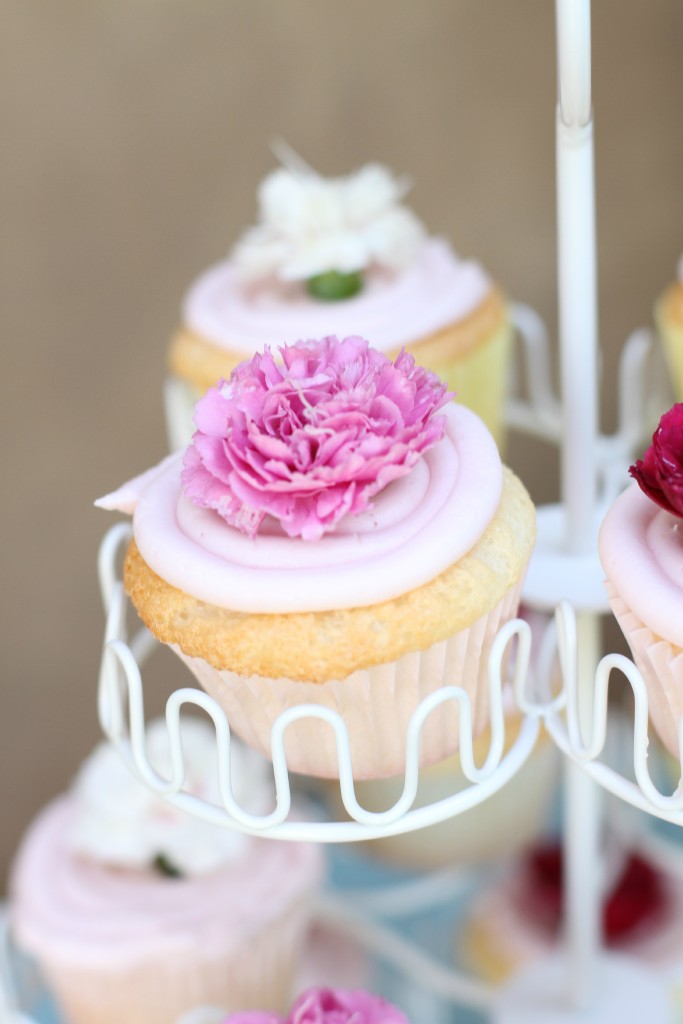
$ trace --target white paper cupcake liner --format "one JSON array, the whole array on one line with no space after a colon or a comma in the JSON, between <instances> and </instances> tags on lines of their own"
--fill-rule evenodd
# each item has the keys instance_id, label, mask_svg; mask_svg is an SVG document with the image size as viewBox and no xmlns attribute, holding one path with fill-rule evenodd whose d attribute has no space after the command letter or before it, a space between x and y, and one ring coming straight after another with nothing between
<instances>
[{"instance_id":1,"label":"white paper cupcake liner","mask_svg":"<svg viewBox=\"0 0 683 1024\"><path fill-rule=\"evenodd\" d=\"M268 1010L283 1014L289 1009L309 921L310 911L308 900L290 906L286 914L256 935L247 937L238 956L234 951L222 956L220 948L181 950L174 954L152 955L134 967L85 967L63 962L58 958L41 960L41 968L66 1020L71 1024L171 1024L179 1017L200 1004L224 1007L227 1013L248 1009Z\"/></svg>"},{"instance_id":2,"label":"white paper cupcake liner","mask_svg":"<svg viewBox=\"0 0 683 1024\"><path fill-rule=\"evenodd\" d=\"M491 611L454 636L423 651L412 652L393 662L358 671L342 680L318 684L297 682L284 678L244 677L214 668L202 659L187 657L175 646L203 688L223 707L232 729L248 744L271 758L271 728L278 715L288 708L310 702L338 711L348 728L354 777L362 780L401 774L405 769L407 729L411 716L422 700L442 686L461 686L469 695L472 702L473 733L475 737L489 721L488 655L499 628L516 614L522 583L521 578ZM328 778L339 777L335 735L327 724L308 717L289 726L284 746L290 771ZM458 750L458 703L450 700L432 712L423 726L420 744L420 765L435 763Z\"/></svg>"},{"instance_id":3,"label":"white paper cupcake liner","mask_svg":"<svg viewBox=\"0 0 683 1024\"><path fill-rule=\"evenodd\" d=\"M666 298L672 293L668 291L655 305L655 318L663 348L676 401L683 401L683 331L680 320L675 319L667 309L671 304Z\"/></svg>"},{"instance_id":4,"label":"white paper cupcake liner","mask_svg":"<svg viewBox=\"0 0 683 1024\"><path fill-rule=\"evenodd\" d=\"M606 586L614 614L630 647L634 661L642 676L647 688L650 719L662 742L673 756L678 760L678 724L683 712L683 650L658 636L643 623L626 604L611 584L607 581Z\"/></svg>"}]
</instances>

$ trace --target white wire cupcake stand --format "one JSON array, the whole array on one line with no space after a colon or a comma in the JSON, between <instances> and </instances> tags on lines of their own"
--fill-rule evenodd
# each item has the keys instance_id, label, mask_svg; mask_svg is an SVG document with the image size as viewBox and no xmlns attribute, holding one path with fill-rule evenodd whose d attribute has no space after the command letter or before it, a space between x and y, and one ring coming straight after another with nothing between
<instances>
[{"instance_id":1,"label":"white wire cupcake stand","mask_svg":"<svg viewBox=\"0 0 683 1024\"><path fill-rule=\"evenodd\" d=\"M441 904L463 885L462 870L452 869L364 897L362 911L353 898L323 897L317 916L344 933L418 985L449 1002L486 1012L496 1024L631 1024L663 1024L672 1018L663 981L635 960L601 950L599 930L601 871L599 835L602 790L649 814L683 826L683 793L662 794L648 769L648 700L643 680L630 660L614 653L599 660L599 618L608 608L596 551L597 527L604 511L626 481L628 465L652 429L652 410L668 406L664 376L652 332L639 329L627 341L620 360L618 428L610 437L598 433L595 241L590 52L590 0L556 0L558 55L557 160L558 253L562 402L551 388L549 342L543 322L531 308L517 304L512 311L520 342L512 394L505 411L508 426L558 446L561 452L563 503L539 509L537 546L525 584L524 601L533 608L556 613L542 642L533 683L529 677L530 627L519 619L505 625L496 638L489 660L491 744L483 766L474 764L469 698L457 685L436 691L415 710L408 729L404 789L394 806L380 813L364 809L356 799L347 727L336 711L306 704L281 713L272 730L272 757L276 797L273 811L259 816L245 812L233 797L230 775L230 728L223 711L211 697L192 686L174 692L165 705L173 771L164 779L151 765L145 748L145 713L140 667L156 642L144 628L128 637L127 604L116 566L131 529L123 524L110 530L100 550L99 573L107 619L97 707L103 729L139 779L172 804L204 819L247 833L280 839L340 843L400 834L451 818L488 799L514 776L532 752L542 722L566 759L564 836L566 877L564 950L518 975L503 988L494 989L433 958L382 922ZM326 721L336 736L340 792L349 820L291 820L292 796L284 742L289 725L303 717ZM420 732L425 719L439 704L458 701L460 759L468 788L428 806L413 808L418 786ZM183 791L184 767L179 718L185 705L197 706L214 721L217 741L220 806ZM615 671L626 676L634 695L632 780L603 759L608 720L608 685ZM510 683L524 721L518 736L505 754L504 666L509 649L514 653ZM11 978L0 976L0 1021L25 1022L11 995ZM676 856L664 849L659 858L676 865ZM555 692L549 692L551 678L559 679Z\"/></svg>"}]
</instances>

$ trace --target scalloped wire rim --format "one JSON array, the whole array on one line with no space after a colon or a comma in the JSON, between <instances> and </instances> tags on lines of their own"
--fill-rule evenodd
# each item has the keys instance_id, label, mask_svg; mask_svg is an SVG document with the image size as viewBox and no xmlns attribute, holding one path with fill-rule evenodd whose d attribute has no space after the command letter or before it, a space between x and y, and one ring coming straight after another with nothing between
<instances>
[{"instance_id":1,"label":"scalloped wire rim","mask_svg":"<svg viewBox=\"0 0 683 1024\"><path fill-rule=\"evenodd\" d=\"M275 812L258 818L243 813L232 798L229 782L230 731L221 708L207 695L194 688L179 690L166 704L174 767L171 780L163 780L150 766L144 750L144 710L139 666L157 643L144 628L128 643L125 633L126 602L115 569L117 550L131 532L126 523L110 530L100 549L99 569L107 623L98 699L101 726L133 769L154 790L186 810L244 831L323 841L348 841L409 831L452 817L485 799L511 778L530 754L538 732L538 719L542 719L562 753L583 766L601 785L634 806L683 825L683 796L663 796L652 782L647 767L647 693L636 667L622 656L609 655L601 662L596 683L593 737L589 748L583 746L579 729L575 647L576 632L568 605L562 603L557 610L558 633L549 628L540 648L538 679L549 679L555 644L559 644L564 685L557 695L528 696L522 670L524 624L508 623L496 641L488 670L492 710L492 744L484 766L479 770L473 763L470 704L457 687L444 688L417 709L411 723L403 794L394 806L381 814L365 811L355 799L346 728L338 715L321 707L304 705L280 715L273 732L273 759L277 799ZM620 360L618 429L612 436L598 436L596 457L603 501L616 494L638 441L645 435L653 386L659 395L665 386L661 358L651 329L638 329L627 338ZM337 739L341 795L352 822L309 824L284 822L292 805L283 741L289 723L308 716L329 722ZM548 332L540 316L528 305L511 303L511 317L521 343L523 380L515 379L505 409L506 424L526 434L559 444L562 436L562 407L551 385ZM421 724L431 710L448 699L460 703L460 739L463 770L473 786L430 807L409 810L416 794L418 772L416 752ZM182 792L183 764L179 745L178 716L185 702L201 707L214 721L219 746L222 807L198 803L198 799ZM612 668L619 668L630 680L636 699L634 768L640 789L605 765L593 762L603 748L606 723L607 684ZM502 717L500 667L503 651L514 635L520 636L515 695L520 710L528 717L513 748L501 762L505 728ZM183 409L186 397L171 379L166 384L166 408L169 427ZM127 702L130 722L128 737L125 724ZM559 716L567 706L567 723ZM177 430L172 436L177 445L181 443Z\"/></svg>"},{"instance_id":2,"label":"scalloped wire rim","mask_svg":"<svg viewBox=\"0 0 683 1024\"><path fill-rule=\"evenodd\" d=\"M563 753L590 774L599 785L632 806L677 825L683 825L683 792L676 791L668 796L662 793L652 780L648 766L648 728L649 718L647 689L642 676L632 661L620 654L607 654L598 663L593 681L580 678L576 616L572 606L563 601L556 610L557 647L563 684L561 693L550 702L527 705L530 711L540 715L553 740ZM607 736L609 683L615 670L623 674L630 684L634 699L633 732L633 764L636 782L632 782L608 764L597 760L603 752ZM683 752L683 717L679 722L679 751ZM590 714L589 729L582 730L581 723L586 713ZM563 719L558 713L564 707L567 711Z\"/></svg>"},{"instance_id":3,"label":"scalloped wire rim","mask_svg":"<svg viewBox=\"0 0 683 1024\"><path fill-rule=\"evenodd\" d=\"M209 695L191 686L172 693L165 706L171 757L171 776L164 779L151 765L146 753L144 701L140 664L156 643L144 627L129 642L126 633L126 598L115 569L121 547L132 533L127 523L112 527L103 542L99 560L100 582L107 618L98 695L98 710L101 726L133 771L148 787L171 803L206 820L252 834L267 834L286 839L344 842L403 833L450 818L487 799L516 773L532 752L539 730L538 716L532 711L522 724L519 735L504 758L505 722L503 703L503 661L508 645L517 640L513 685L517 701L529 707L525 692L531 644L530 627L521 620L512 620L499 631L490 653L488 670L491 711L491 744L483 766L477 767L473 756L470 700L464 690L455 686L443 687L424 700L413 713L408 728L404 791L392 808L382 812L367 811L356 800L347 727L337 712L312 704L287 709L276 719L270 737L277 806L269 815L255 815L245 812L233 798L230 775L231 732L223 710ZM291 791L284 741L289 725L305 717L328 722L336 737L341 797L352 821L307 823L285 821L291 810ZM411 810L418 789L420 732L430 712L450 700L459 704L459 732L461 764L464 775L473 785L432 805ZM201 708L213 721L217 742L219 790L222 808L182 791L185 771L180 735L180 713L185 704Z\"/></svg>"}]
</instances>

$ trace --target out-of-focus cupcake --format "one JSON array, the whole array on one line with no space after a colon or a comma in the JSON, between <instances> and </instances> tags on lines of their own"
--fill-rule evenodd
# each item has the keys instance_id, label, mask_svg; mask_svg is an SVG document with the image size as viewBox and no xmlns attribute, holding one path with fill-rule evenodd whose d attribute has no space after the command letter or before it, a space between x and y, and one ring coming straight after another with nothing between
<instances>
[{"instance_id":1,"label":"out-of-focus cupcake","mask_svg":"<svg viewBox=\"0 0 683 1024\"><path fill-rule=\"evenodd\" d=\"M86 760L70 792L49 803L29 828L13 864L10 894L11 926L18 945L38 962L66 1020L73 1024L166 1024L199 1002L217 1003L230 1009L264 1006L276 1012L287 1006L309 924L311 898L323 875L320 851L314 846L253 839L182 813L157 797L134 778L114 749L103 744ZM214 729L202 720L186 719L181 726L186 771L185 789L218 803ZM253 812L267 811L272 800L269 765L252 752L237 745L232 750L232 788L238 802ZM148 729L147 748L151 763L164 775L170 768L166 726L160 721Z\"/></svg>"},{"instance_id":2,"label":"out-of-focus cupcake","mask_svg":"<svg viewBox=\"0 0 683 1024\"><path fill-rule=\"evenodd\" d=\"M616 501L609 510L600 529L599 550L612 609L629 644L635 662L647 686L650 718L663 743L675 758L679 757L678 726L683 710L683 404L678 404L664 414L643 459L630 468L635 481Z\"/></svg>"},{"instance_id":3,"label":"out-of-focus cupcake","mask_svg":"<svg viewBox=\"0 0 683 1024\"><path fill-rule=\"evenodd\" d=\"M535 510L523 486L501 463L494 440L476 415L450 400L445 385L403 353L394 363L359 338L326 338L280 349L281 363L268 351L246 363L196 406L198 429L184 459L179 453L97 504L135 514L124 573L126 588L142 619L158 639L173 646L191 668L201 685L221 703L233 728L247 742L270 755L272 722L284 708L314 702L338 711L349 729L353 770L356 778L392 776L404 770L408 720L422 699L443 685L461 685L471 697L475 735L489 721L487 656L499 627L514 615L535 535ZM291 771L330 777L338 775L336 740L328 724L308 718L287 729L286 752ZM424 764L447 757L458 748L458 710L453 700L428 716L419 748Z\"/></svg>"},{"instance_id":4,"label":"out-of-focus cupcake","mask_svg":"<svg viewBox=\"0 0 683 1024\"><path fill-rule=\"evenodd\" d=\"M683 256L678 265L677 278L664 292L656 302L654 312L656 325L664 350L674 394L677 401L683 401Z\"/></svg>"},{"instance_id":5,"label":"out-of-focus cupcake","mask_svg":"<svg viewBox=\"0 0 683 1024\"><path fill-rule=\"evenodd\" d=\"M453 818L432 826L395 836L368 841L362 845L370 853L401 866L419 869L433 869L456 864L477 864L499 857L503 848L509 855L531 844L548 824L558 781L559 755L555 746L543 732L525 764L503 788L486 800ZM456 794L471 785L463 773L459 753L421 771L414 808L427 806ZM401 796L405 779L401 777L358 783L354 789L360 806L372 811L382 811L392 806ZM506 716L506 753L517 738L522 719L518 712L512 711ZM473 750L475 763L482 764L490 748L491 736L488 728L475 740ZM335 786L332 805L343 814L339 791Z\"/></svg>"},{"instance_id":6,"label":"out-of-focus cupcake","mask_svg":"<svg viewBox=\"0 0 683 1024\"><path fill-rule=\"evenodd\" d=\"M199 1007L179 1020L176 1024L408 1024L408 1020L399 1008L381 997L362 989L344 989L323 987L306 990L295 1000L287 1016L283 1017L267 1012L234 1013L227 1016L217 1008Z\"/></svg>"},{"instance_id":7,"label":"out-of-focus cupcake","mask_svg":"<svg viewBox=\"0 0 683 1024\"><path fill-rule=\"evenodd\" d=\"M546 845L509 864L500 880L485 885L466 913L457 937L456 958L459 965L494 984L503 983L512 975L556 950L561 940L563 895L562 888L562 855L559 845ZM613 880L603 898L602 921L603 940L608 948L636 957L669 980L678 999L683 995L680 951L683 943L683 886L677 878L666 876L637 851L618 851L608 877Z\"/></svg>"},{"instance_id":8,"label":"out-of-focus cupcake","mask_svg":"<svg viewBox=\"0 0 683 1024\"><path fill-rule=\"evenodd\" d=\"M380 165L369 165L345 178L326 179L305 168L275 170L259 187L259 223L246 232L227 259L204 272L191 287L183 304L182 323L172 342L168 360L173 377L185 383L185 399L168 404L173 442L190 440L192 408L198 397L266 343L278 345L329 334L341 336L359 334L372 339L374 345L394 358L403 347L420 363L438 373L462 402L480 415L499 443L503 437L502 410L512 333L504 296L477 262L459 259L444 239L428 236L422 223L402 202L409 186Z\"/></svg>"}]
</instances>

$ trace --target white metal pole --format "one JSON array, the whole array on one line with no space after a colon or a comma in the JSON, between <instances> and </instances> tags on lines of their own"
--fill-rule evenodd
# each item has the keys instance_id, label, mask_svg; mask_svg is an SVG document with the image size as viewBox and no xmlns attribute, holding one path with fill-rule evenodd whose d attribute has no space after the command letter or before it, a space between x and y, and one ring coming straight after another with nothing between
<instances>
[{"instance_id":1,"label":"white metal pole","mask_svg":"<svg viewBox=\"0 0 683 1024\"><path fill-rule=\"evenodd\" d=\"M597 291L593 141L590 68L590 0L557 0L558 72L559 102L557 112L556 152L557 170L558 287L561 381L564 421L561 476L562 498L566 511L566 542L568 550L577 554L589 553L594 540L594 520L596 501L596 443L598 434L597 339Z\"/></svg>"},{"instance_id":2,"label":"white metal pole","mask_svg":"<svg viewBox=\"0 0 683 1024\"><path fill-rule=\"evenodd\" d=\"M558 72L558 100L556 131L559 330L563 425L561 494L566 516L565 547L576 556L591 552L594 539L597 487L595 451L598 432L597 337L597 284L593 139L590 60L590 0L556 0ZM595 783L571 762L566 767L566 803L564 836L565 870L565 931L569 961L568 1000L575 1009L586 1009L595 998L597 961L600 947L599 796ZM599 655L599 619L588 613L578 614L579 661L578 666L582 733L589 727L594 674Z\"/></svg>"}]
</instances>

